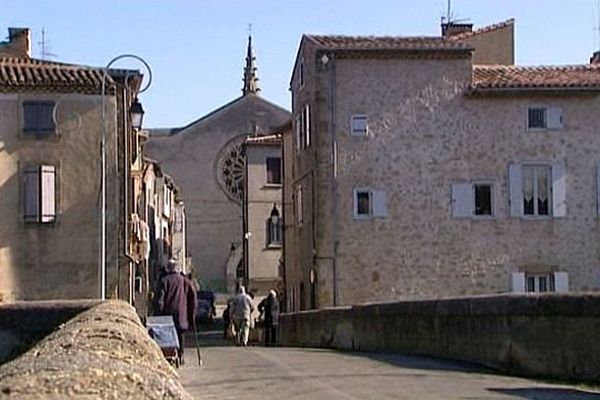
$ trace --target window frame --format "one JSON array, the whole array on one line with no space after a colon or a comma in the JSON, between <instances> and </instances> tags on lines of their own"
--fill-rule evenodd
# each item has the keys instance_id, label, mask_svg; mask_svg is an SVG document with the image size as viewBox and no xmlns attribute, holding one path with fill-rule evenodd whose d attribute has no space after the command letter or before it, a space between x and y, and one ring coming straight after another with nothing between
<instances>
[{"instance_id":1,"label":"window frame","mask_svg":"<svg viewBox=\"0 0 600 400\"><path fill-rule=\"evenodd\" d=\"M281 157L267 156L265 159L265 167L266 177L265 181L267 186L275 186L280 187L282 184L282 161ZM275 180L272 178L273 174L269 172L274 170L269 168L270 166L269 161L274 162L272 161L277 160L279 165L278 172L278 182L270 181L270 177L271 175L271 180Z\"/></svg>"},{"instance_id":2,"label":"window frame","mask_svg":"<svg viewBox=\"0 0 600 400\"><path fill-rule=\"evenodd\" d=\"M57 133L57 128L55 118L55 114L56 102L49 100L24 100L21 104L21 110L22 114L21 123L21 131L24 137L34 137L37 139L55 136ZM46 123L50 122L50 126L41 126L40 122L37 118L35 121L34 126L28 126L28 116L30 112L33 112L30 107L45 107L51 108L49 110L39 111L37 113L49 113L45 116L50 119L47 121L42 121Z\"/></svg>"},{"instance_id":3,"label":"window frame","mask_svg":"<svg viewBox=\"0 0 600 400\"><path fill-rule=\"evenodd\" d=\"M553 190L553 178L552 163L523 163L521 166L521 175L522 179L521 188L521 200L523 204L522 215L524 218L539 219L545 219L554 217ZM547 203L548 201L547 210L547 214L539 214L539 206L538 202L539 198L539 187L538 170L543 167L547 172ZM527 169L533 169L533 194L532 192L533 200L533 213L531 214L526 213L525 202L525 175L524 171Z\"/></svg>"},{"instance_id":4,"label":"window frame","mask_svg":"<svg viewBox=\"0 0 600 400\"><path fill-rule=\"evenodd\" d=\"M362 186L358 186L353 189L352 195L353 219L367 219L388 218L387 195L384 190L378 190L371 187ZM367 193L368 199L368 213L359 213L359 195Z\"/></svg>"},{"instance_id":5,"label":"window frame","mask_svg":"<svg viewBox=\"0 0 600 400\"><path fill-rule=\"evenodd\" d=\"M563 111L561 107L543 105L539 104L534 104L526 106L525 116L526 132L543 132L547 131L560 130L564 129L564 118ZM531 126L532 119L530 113L534 110L543 110L543 126Z\"/></svg>"},{"instance_id":6,"label":"window frame","mask_svg":"<svg viewBox=\"0 0 600 400\"><path fill-rule=\"evenodd\" d=\"M491 219L495 218L496 214L496 186L494 181L488 180L476 180L471 183L471 187L473 200L473 208L472 210L473 218L480 219ZM477 214L477 198L476 187L478 186L487 186L491 189L489 190L490 202L490 214Z\"/></svg>"},{"instance_id":7,"label":"window frame","mask_svg":"<svg viewBox=\"0 0 600 400\"><path fill-rule=\"evenodd\" d=\"M364 114L353 114L350 118L350 132L351 136L356 137L369 137L369 126L368 115ZM359 120L364 120L364 131L362 128L361 130L355 129L355 122Z\"/></svg>"},{"instance_id":8,"label":"window frame","mask_svg":"<svg viewBox=\"0 0 600 400\"><path fill-rule=\"evenodd\" d=\"M281 248L283 243L282 230L282 219L281 217L278 219L277 224L273 224L271 219L269 216L266 221L266 248Z\"/></svg>"},{"instance_id":9,"label":"window frame","mask_svg":"<svg viewBox=\"0 0 600 400\"><path fill-rule=\"evenodd\" d=\"M492 179L477 179L469 182L455 182L451 184L451 214L453 218L489 219L495 219L496 217L497 198L496 180ZM477 201L476 190L477 186L490 186L490 214L477 214L476 212L477 208L476 199ZM464 204L457 204L458 199L467 202Z\"/></svg>"},{"instance_id":10,"label":"window frame","mask_svg":"<svg viewBox=\"0 0 600 400\"><path fill-rule=\"evenodd\" d=\"M22 198L20 204L21 210L20 214L23 222L28 225L34 226L49 225L55 225L58 221L58 211L59 207L58 197L59 192L58 165L50 163L41 163L28 165L23 167L20 174L22 181ZM32 182L35 186L33 194L36 196L35 203L32 203L35 210L35 214L29 214L29 207L28 202L30 190L29 186ZM51 180L52 184L49 189L45 184L45 177L50 172L53 179ZM26 176L30 174L35 174L32 180ZM47 213L47 207L50 207L51 213ZM46 194L49 190L51 192Z\"/></svg>"}]
</instances>

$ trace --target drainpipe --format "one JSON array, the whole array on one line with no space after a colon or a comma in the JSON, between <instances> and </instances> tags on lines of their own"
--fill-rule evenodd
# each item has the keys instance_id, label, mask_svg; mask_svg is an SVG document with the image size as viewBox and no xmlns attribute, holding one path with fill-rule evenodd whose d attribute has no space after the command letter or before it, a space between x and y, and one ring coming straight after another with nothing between
<instances>
[{"instance_id":1,"label":"drainpipe","mask_svg":"<svg viewBox=\"0 0 600 400\"><path fill-rule=\"evenodd\" d=\"M333 282L333 305L337 306L339 302L337 266L337 257L339 241L338 234L337 201L337 138L335 118L336 118L335 97L336 88L335 63L335 56L331 52L329 63L329 78L330 84L329 103L330 121L331 149L331 153L332 169L330 177L331 205L331 224L333 248L332 268Z\"/></svg>"}]
</instances>

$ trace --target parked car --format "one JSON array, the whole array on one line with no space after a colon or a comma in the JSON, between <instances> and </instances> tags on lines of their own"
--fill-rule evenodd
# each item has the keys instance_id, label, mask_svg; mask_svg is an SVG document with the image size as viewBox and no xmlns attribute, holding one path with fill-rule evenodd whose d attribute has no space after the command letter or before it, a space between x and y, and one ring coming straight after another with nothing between
<instances>
[{"instance_id":1,"label":"parked car","mask_svg":"<svg viewBox=\"0 0 600 400\"><path fill-rule=\"evenodd\" d=\"M213 318L216 316L215 299L215 293L211 290L201 290L197 292L197 306L195 314L195 318L197 323L201 323L210 324L213 322Z\"/></svg>"}]
</instances>

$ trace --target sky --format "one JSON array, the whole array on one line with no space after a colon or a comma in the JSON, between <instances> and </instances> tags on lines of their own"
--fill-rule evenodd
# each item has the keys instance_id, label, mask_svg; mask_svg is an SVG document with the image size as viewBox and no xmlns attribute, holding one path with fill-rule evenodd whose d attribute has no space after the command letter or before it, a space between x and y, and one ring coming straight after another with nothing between
<instances>
[{"instance_id":1,"label":"sky","mask_svg":"<svg viewBox=\"0 0 600 400\"><path fill-rule=\"evenodd\" d=\"M289 80L299 42L304 33L317 34L411 36L419 35L434 36L440 35L440 18L447 13L448 0L114 0L0 0L0 40L5 40L9 27L30 27L33 37L33 57L42 58L42 30L45 38L46 58L56 61L104 67L113 59L122 54L133 54L145 60L152 72L152 83L140 97L146 111L144 128L182 127L241 95L249 24L251 28L262 97L280 106L290 110ZM551 65L588 63L592 53L600 48L600 0L451 0L452 19L472 23L478 28L515 17L516 63L520 65ZM143 64L132 58L124 58L114 63L112 67L138 69L148 75Z\"/></svg>"}]
</instances>

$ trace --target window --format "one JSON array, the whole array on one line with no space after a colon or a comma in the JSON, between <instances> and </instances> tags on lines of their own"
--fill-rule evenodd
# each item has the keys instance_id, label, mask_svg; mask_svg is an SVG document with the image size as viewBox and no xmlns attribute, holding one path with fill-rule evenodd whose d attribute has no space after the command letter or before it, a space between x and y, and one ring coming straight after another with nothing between
<instances>
[{"instance_id":1,"label":"window","mask_svg":"<svg viewBox=\"0 0 600 400\"><path fill-rule=\"evenodd\" d=\"M54 133L55 129L54 116L53 117L54 109L54 102L44 101L27 101L23 103L23 131L28 134L41 134L41 135Z\"/></svg>"},{"instance_id":2,"label":"window","mask_svg":"<svg viewBox=\"0 0 600 400\"><path fill-rule=\"evenodd\" d=\"M268 157L266 160L267 180L267 184L275 184L279 185L282 183L281 176L281 158L277 157Z\"/></svg>"},{"instance_id":3,"label":"window","mask_svg":"<svg viewBox=\"0 0 600 400\"><path fill-rule=\"evenodd\" d=\"M494 215L494 185L490 182L476 182L474 183L461 183L452 185L452 215L455 217L490 217Z\"/></svg>"},{"instance_id":4,"label":"window","mask_svg":"<svg viewBox=\"0 0 600 400\"><path fill-rule=\"evenodd\" d=\"M524 215L545 216L550 215L550 208L551 188L550 179L551 171L549 166L537 166L530 165L522 167L523 191L523 205Z\"/></svg>"},{"instance_id":5,"label":"window","mask_svg":"<svg viewBox=\"0 0 600 400\"><path fill-rule=\"evenodd\" d=\"M303 61L302 61L299 66L299 85L301 89L304 85L304 66Z\"/></svg>"},{"instance_id":6,"label":"window","mask_svg":"<svg viewBox=\"0 0 600 400\"><path fill-rule=\"evenodd\" d=\"M558 217L566 217L566 176L564 164L559 161L552 164L513 164L509 165L510 210L512 216L545 217L549 216Z\"/></svg>"},{"instance_id":7,"label":"window","mask_svg":"<svg viewBox=\"0 0 600 400\"><path fill-rule=\"evenodd\" d=\"M387 217L387 208L385 192L380 190L374 190L367 188L356 188L354 191L354 218Z\"/></svg>"},{"instance_id":8,"label":"window","mask_svg":"<svg viewBox=\"0 0 600 400\"><path fill-rule=\"evenodd\" d=\"M42 165L24 168L23 174L24 190L23 202L24 220L29 223L52 223L56 221L56 167L51 165Z\"/></svg>"},{"instance_id":9,"label":"window","mask_svg":"<svg viewBox=\"0 0 600 400\"><path fill-rule=\"evenodd\" d=\"M300 112L295 118L295 122L296 142L297 140L296 146L298 151L306 148L311 145L311 126L310 105L306 103L302 108Z\"/></svg>"},{"instance_id":10,"label":"window","mask_svg":"<svg viewBox=\"0 0 600 400\"><path fill-rule=\"evenodd\" d=\"M568 292L569 286L568 274L565 272L514 272L512 275L512 288L513 292L530 293L557 292Z\"/></svg>"},{"instance_id":11,"label":"window","mask_svg":"<svg viewBox=\"0 0 600 400\"><path fill-rule=\"evenodd\" d=\"M354 136L366 136L368 132L368 123L366 115L353 115L351 118L351 134Z\"/></svg>"},{"instance_id":12,"label":"window","mask_svg":"<svg viewBox=\"0 0 600 400\"><path fill-rule=\"evenodd\" d=\"M280 247L282 243L282 221L279 217L275 223L272 218L267 218L267 246L272 247Z\"/></svg>"},{"instance_id":13,"label":"window","mask_svg":"<svg viewBox=\"0 0 600 400\"><path fill-rule=\"evenodd\" d=\"M303 201L302 197L303 195L302 186L298 186L296 192L296 211L297 221L298 225L302 225L304 221L303 216Z\"/></svg>"},{"instance_id":14,"label":"window","mask_svg":"<svg viewBox=\"0 0 600 400\"><path fill-rule=\"evenodd\" d=\"M304 119L303 127L304 141L303 139L304 148L310 147L311 143L311 125L310 108L309 104L306 104L303 110L303 121Z\"/></svg>"},{"instance_id":15,"label":"window","mask_svg":"<svg viewBox=\"0 0 600 400\"><path fill-rule=\"evenodd\" d=\"M492 184L479 183L473 185L474 200L475 206L474 210L474 214L480 216L488 216L492 215Z\"/></svg>"},{"instance_id":16,"label":"window","mask_svg":"<svg viewBox=\"0 0 600 400\"><path fill-rule=\"evenodd\" d=\"M563 125L562 109L556 107L529 107L527 110L527 124L528 130L562 129Z\"/></svg>"}]
</instances>

